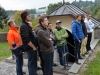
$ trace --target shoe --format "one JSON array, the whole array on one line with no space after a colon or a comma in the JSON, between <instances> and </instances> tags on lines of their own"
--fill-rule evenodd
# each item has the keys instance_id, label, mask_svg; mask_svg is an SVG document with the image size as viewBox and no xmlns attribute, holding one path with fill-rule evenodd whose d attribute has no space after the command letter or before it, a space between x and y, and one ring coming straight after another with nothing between
<instances>
[{"instance_id":1,"label":"shoe","mask_svg":"<svg viewBox=\"0 0 100 75\"><path fill-rule=\"evenodd\" d=\"M68 67L72 67L68 64L66 66Z\"/></svg>"},{"instance_id":2,"label":"shoe","mask_svg":"<svg viewBox=\"0 0 100 75\"><path fill-rule=\"evenodd\" d=\"M23 74L26 74L26 72L23 72Z\"/></svg>"},{"instance_id":3,"label":"shoe","mask_svg":"<svg viewBox=\"0 0 100 75\"><path fill-rule=\"evenodd\" d=\"M55 71L53 68L53 73Z\"/></svg>"},{"instance_id":4,"label":"shoe","mask_svg":"<svg viewBox=\"0 0 100 75\"><path fill-rule=\"evenodd\" d=\"M36 75L38 75L37 72Z\"/></svg>"},{"instance_id":5,"label":"shoe","mask_svg":"<svg viewBox=\"0 0 100 75\"><path fill-rule=\"evenodd\" d=\"M85 54L82 54L83 57L85 57Z\"/></svg>"},{"instance_id":6,"label":"shoe","mask_svg":"<svg viewBox=\"0 0 100 75\"><path fill-rule=\"evenodd\" d=\"M58 66L58 65L54 63L53 66Z\"/></svg>"},{"instance_id":7,"label":"shoe","mask_svg":"<svg viewBox=\"0 0 100 75\"><path fill-rule=\"evenodd\" d=\"M64 66L64 69L68 70L72 67L67 66Z\"/></svg>"},{"instance_id":8,"label":"shoe","mask_svg":"<svg viewBox=\"0 0 100 75\"><path fill-rule=\"evenodd\" d=\"M89 54L87 51L85 54Z\"/></svg>"},{"instance_id":9,"label":"shoe","mask_svg":"<svg viewBox=\"0 0 100 75\"><path fill-rule=\"evenodd\" d=\"M80 65L82 64L78 62L74 62L78 65Z\"/></svg>"},{"instance_id":10,"label":"shoe","mask_svg":"<svg viewBox=\"0 0 100 75\"><path fill-rule=\"evenodd\" d=\"M41 70L43 68L37 67L37 70Z\"/></svg>"},{"instance_id":11,"label":"shoe","mask_svg":"<svg viewBox=\"0 0 100 75\"><path fill-rule=\"evenodd\" d=\"M77 59L85 59L81 57L80 57Z\"/></svg>"},{"instance_id":12,"label":"shoe","mask_svg":"<svg viewBox=\"0 0 100 75\"><path fill-rule=\"evenodd\" d=\"M91 54L92 52L90 49L89 53Z\"/></svg>"}]
</instances>

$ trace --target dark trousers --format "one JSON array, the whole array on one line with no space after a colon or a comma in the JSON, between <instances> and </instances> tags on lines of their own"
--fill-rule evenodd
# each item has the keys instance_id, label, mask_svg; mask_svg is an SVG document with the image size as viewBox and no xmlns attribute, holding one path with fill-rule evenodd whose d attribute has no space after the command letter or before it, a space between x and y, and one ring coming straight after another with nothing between
<instances>
[{"instance_id":1,"label":"dark trousers","mask_svg":"<svg viewBox=\"0 0 100 75\"><path fill-rule=\"evenodd\" d=\"M32 51L27 51L28 59L28 67L29 75L38 75L36 74L37 70L37 51L31 50Z\"/></svg>"},{"instance_id":2,"label":"dark trousers","mask_svg":"<svg viewBox=\"0 0 100 75\"><path fill-rule=\"evenodd\" d=\"M23 68L23 58L22 54L18 55L14 55L16 56L16 69L17 75L23 75L22 66Z\"/></svg>"},{"instance_id":3,"label":"dark trousers","mask_svg":"<svg viewBox=\"0 0 100 75\"><path fill-rule=\"evenodd\" d=\"M90 44L91 42L92 37L92 33L88 33L87 43L86 47L87 51L91 50Z\"/></svg>"},{"instance_id":4,"label":"dark trousers","mask_svg":"<svg viewBox=\"0 0 100 75\"><path fill-rule=\"evenodd\" d=\"M38 47L38 53L41 61L40 66L41 64L42 71L44 74L43 67L44 63L43 59L42 54L40 51L40 47Z\"/></svg>"},{"instance_id":5,"label":"dark trousers","mask_svg":"<svg viewBox=\"0 0 100 75\"><path fill-rule=\"evenodd\" d=\"M80 42L75 40L75 49L74 53L75 57L75 61L78 62L78 58L82 57L80 55L80 53L81 43L78 43Z\"/></svg>"},{"instance_id":6,"label":"dark trousers","mask_svg":"<svg viewBox=\"0 0 100 75\"><path fill-rule=\"evenodd\" d=\"M53 62L53 51L52 53L46 54L42 54L43 62L44 60L43 71L43 75L53 75L53 68L52 70Z\"/></svg>"},{"instance_id":7,"label":"dark trousers","mask_svg":"<svg viewBox=\"0 0 100 75\"><path fill-rule=\"evenodd\" d=\"M66 55L66 62L65 64L63 59L65 58L63 56L64 52L64 48L65 46L65 51L66 53L69 52L68 47L66 44L63 48L63 46L59 46L58 45L57 50L59 54L60 65L65 66L63 65L68 64L68 62L69 54Z\"/></svg>"}]
</instances>

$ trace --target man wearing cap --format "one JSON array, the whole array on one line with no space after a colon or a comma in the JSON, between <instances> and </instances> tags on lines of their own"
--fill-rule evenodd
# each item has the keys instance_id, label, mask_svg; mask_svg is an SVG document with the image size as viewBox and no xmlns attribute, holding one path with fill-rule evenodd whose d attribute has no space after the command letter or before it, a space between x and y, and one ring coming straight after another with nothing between
<instances>
[{"instance_id":1,"label":"man wearing cap","mask_svg":"<svg viewBox=\"0 0 100 75\"><path fill-rule=\"evenodd\" d=\"M63 51L64 53L63 45L65 45L65 51L66 53L69 52L68 49L66 38L68 38L69 35L68 34L65 29L61 27L61 23L63 23L59 20L56 21L56 26L54 30L54 34L56 39L57 50L59 54L60 65L62 66L67 65L67 67L69 67L68 62L69 55L67 53L66 58L66 63L64 63L63 58Z\"/></svg>"}]
</instances>

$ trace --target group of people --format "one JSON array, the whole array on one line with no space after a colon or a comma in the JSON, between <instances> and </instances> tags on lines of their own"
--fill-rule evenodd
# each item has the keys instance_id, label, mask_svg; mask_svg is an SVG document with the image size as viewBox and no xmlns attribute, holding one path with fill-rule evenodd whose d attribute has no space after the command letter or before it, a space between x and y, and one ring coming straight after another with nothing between
<instances>
[{"instance_id":1,"label":"group of people","mask_svg":"<svg viewBox=\"0 0 100 75\"><path fill-rule=\"evenodd\" d=\"M86 16L79 14L77 15L76 16L76 20L74 21L72 21L72 34L74 38L75 42L74 40L75 44L75 60L76 64L80 65L82 63L79 63L78 59L83 59L83 57L86 56L84 55L89 53L92 52L91 46L90 45L92 37L92 33L93 31L94 25L91 20L91 16L92 15L88 14Z\"/></svg>"},{"instance_id":2,"label":"group of people","mask_svg":"<svg viewBox=\"0 0 100 75\"><path fill-rule=\"evenodd\" d=\"M28 67L29 75L37 75L37 54L38 54L41 60L41 64L40 64L42 69L43 75L53 75L53 66L54 62L53 60L54 56L54 52L55 48L54 46L57 46L57 51L59 55L59 59L60 63L61 66L65 66L69 68L71 67L68 63L69 53L68 46L67 47L67 42L66 38L70 37L69 36L65 29L61 26L62 22L61 20L57 20L55 23L56 25L53 31L52 28L52 23L49 23L48 18L45 16L41 16L39 19L39 25L34 29L34 33L32 30L32 23L30 22L31 18L30 13L27 11L23 11L21 14L22 23L21 24L20 29L20 33L18 32L18 28L13 20L9 20L7 23L10 29L7 35L7 39L10 46L11 51L15 54L16 58L16 69L17 75L23 75L26 73L22 71L23 63L23 56L22 58L23 52L25 52L27 53L28 61ZM87 15L86 19L84 20L85 17L82 15L77 15L76 18L76 20L72 22L72 34L75 41L75 61L77 64L81 64L77 60L82 58L80 54L80 52L83 56L86 52L87 54L90 49L91 51L90 43L92 35L93 28L94 26L90 19L90 16L92 15ZM65 61L63 60L63 56L64 52L68 54L65 55ZM88 39L88 40L85 39L89 38ZM86 43L87 40L87 45ZM82 45L81 43L82 41Z\"/></svg>"}]
</instances>

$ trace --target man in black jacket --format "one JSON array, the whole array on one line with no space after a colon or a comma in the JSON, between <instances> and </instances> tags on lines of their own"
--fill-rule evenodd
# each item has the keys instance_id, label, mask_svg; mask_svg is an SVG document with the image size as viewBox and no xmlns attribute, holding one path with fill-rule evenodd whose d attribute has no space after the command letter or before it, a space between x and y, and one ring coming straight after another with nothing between
<instances>
[{"instance_id":1,"label":"man in black jacket","mask_svg":"<svg viewBox=\"0 0 100 75\"><path fill-rule=\"evenodd\" d=\"M29 75L36 75L37 67L37 52L35 38L32 32L32 28L30 26L28 22L29 22L31 18L30 17L30 13L27 11L23 11L21 14L22 23L20 29L21 36L23 44L28 56L28 65Z\"/></svg>"},{"instance_id":2,"label":"man in black jacket","mask_svg":"<svg viewBox=\"0 0 100 75\"><path fill-rule=\"evenodd\" d=\"M35 31L38 37L38 42L40 47L40 51L42 55L43 61L44 63L42 67L43 67L43 75L53 75L52 67L53 65L53 42L51 37L50 39L50 33L48 29L47 28L48 24L48 20L47 17L43 16L39 19L39 21L40 25L36 27L38 28L35 29Z\"/></svg>"}]
</instances>

